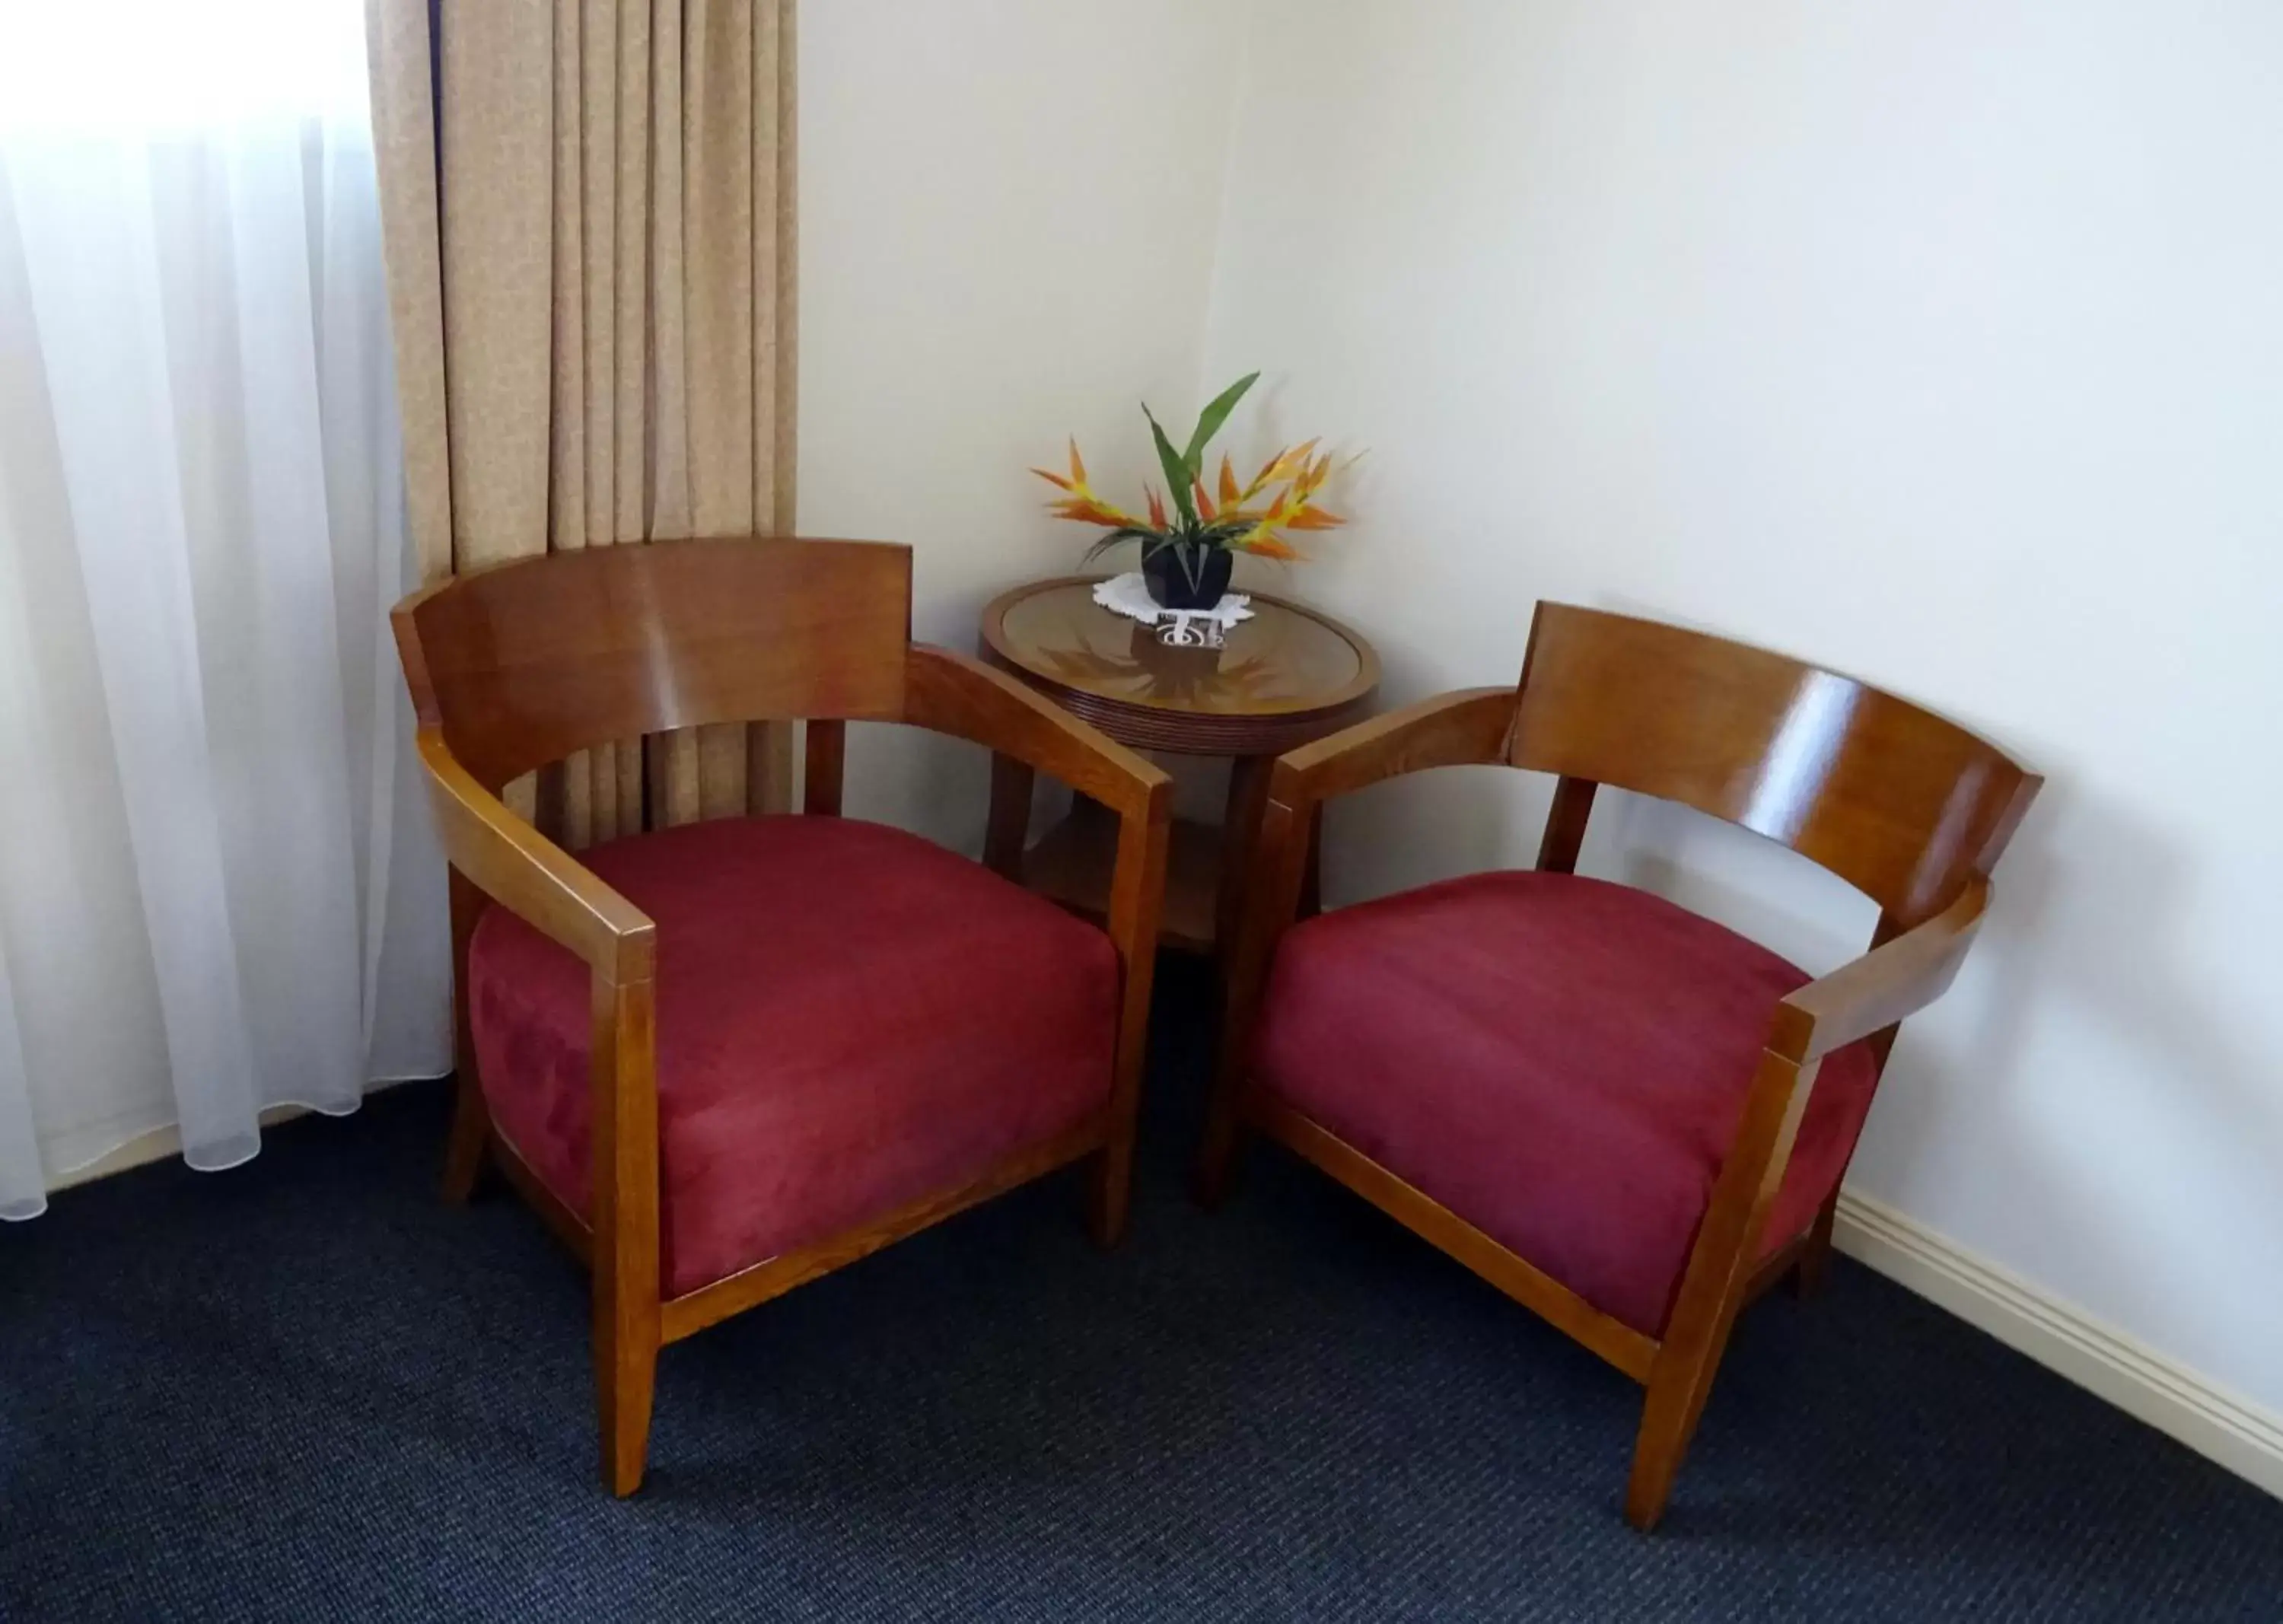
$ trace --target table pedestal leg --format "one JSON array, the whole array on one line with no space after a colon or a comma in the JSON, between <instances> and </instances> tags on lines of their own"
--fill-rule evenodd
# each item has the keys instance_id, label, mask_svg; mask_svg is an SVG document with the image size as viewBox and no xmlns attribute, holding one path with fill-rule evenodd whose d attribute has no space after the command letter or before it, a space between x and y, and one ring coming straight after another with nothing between
<instances>
[{"instance_id":1,"label":"table pedestal leg","mask_svg":"<svg viewBox=\"0 0 2283 1624\"><path fill-rule=\"evenodd\" d=\"M984 856L986 865L1009 880L1021 884L1035 776L1033 769L1016 758L994 753L992 761L991 795Z\"/></svg>"},{"instance_id":2,"label":"table pedestal leg","mask_svg":"<svg viewBox=\"0 0 2283 1624\"><path fill-rule=\"evenodd\" d=\"M1221 868L1217 901L1215 944L1217 956L1225 962L1235 945L1242 917L1253 854L1257 845L1274 758L1270 756L1233 757L1221 838Z\"/></svg>"}]
</instances>

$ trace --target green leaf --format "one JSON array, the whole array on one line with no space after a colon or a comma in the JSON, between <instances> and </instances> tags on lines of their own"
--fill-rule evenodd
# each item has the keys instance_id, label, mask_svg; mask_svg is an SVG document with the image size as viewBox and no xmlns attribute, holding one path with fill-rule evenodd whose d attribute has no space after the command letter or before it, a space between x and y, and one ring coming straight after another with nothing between
<instances>
[{"instance_id":1,"label":"green leaf","mask_svg":"<svg viewBox=\"0 0 2283 1624\"><path fill-rule=\"evenodd\" d=\"M1157 540L1157 533L1144 528L1127 527L1108 532L1096 539L1087 550L1085 558L1089 561L1112 548L1129 541L1139 541L1144 543L1145 556L1149 543Z\"/></svg>"},{"instance_id":2,"label":"green leaf","mask_svg":"<svg viewBox=\"0 0 2283 1624\"><path fill-rule=\"evenodd\" d=\"M1202 477L1204 453L1232 411L1259 377L1256 371L1239 379L1207 405L1201 414L1182 459L1192 477Z\"/></svg>"},{"instance_id":3,"label":"green leaf","mask_svg":"<svg viewBox=\"0 0 2283 1624\"><path fill-rule=\"evenodd\" d=\"M1194 529L1198 521L1191 493L1192 475L1180 454L1175 450L1165 432L1144 403L1143 410L1151 427L1159 460L1184 529Z\"/></svg>"}]
</instances>

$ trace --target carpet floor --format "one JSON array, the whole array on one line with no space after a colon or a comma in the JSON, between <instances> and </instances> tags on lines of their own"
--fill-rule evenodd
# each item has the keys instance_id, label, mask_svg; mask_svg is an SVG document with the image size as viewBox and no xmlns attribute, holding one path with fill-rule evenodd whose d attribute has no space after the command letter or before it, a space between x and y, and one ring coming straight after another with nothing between
<instances>
[{"instance_id":1,"label":"carpet floor","mask_svg":"<svg viewBox=\"0 0 2283 1624\"><path fill-rule=\"evenodd\" d=\"M2283 1506L1879 1277L1843 1261L1822 1298L1770 1297L1742 1322L1663 1532L1638 1537L1617 1512L1640 1401L1632 1384L1282 1152L1256 1151L1229 1208L1209 1218L1181 1191L1199 1113L1211 1024L1201 976L1167 967L1133 1233L1106 1256L1082 1238L1074 1175L1022 1191L665 1352L648 1487L623 1504L598 1487L582 1279L531 1214L501 1191L456 1212L433 1197L448 1099L437 1084L387 1090L354 1119L290 1124L253 1166L219 1177L157 1166L63 1195L41 1222L0 1231L0 1619L38 1620L1357 1619L2283 1619Z\"/></svg>"}]
</instances>

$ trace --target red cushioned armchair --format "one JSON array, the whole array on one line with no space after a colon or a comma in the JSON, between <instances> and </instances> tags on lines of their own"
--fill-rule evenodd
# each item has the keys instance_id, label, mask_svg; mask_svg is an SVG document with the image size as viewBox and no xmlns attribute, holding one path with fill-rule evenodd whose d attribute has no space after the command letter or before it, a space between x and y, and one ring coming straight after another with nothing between
<instances>
[{"instance_id":1,"label":"red cushioned armchair","mask_svg":"<svg viewBox=\"0 0 2283 1624\"><path fill-rule=\"evenodd\" d=\"M446 1194L464 1200L487 1154L590 1265L604 1477L619 1495L641 1483L658 1348L1014 1185L1091 1156L1090 1227L1107 1245L1125 1223L1168 818L1168 780L1157 769L997 671L909 639L910 552L899 545L768 539L666 543L552 555L472 574L413 596L393 617L451 878L460 1081ZM900 722L974 740L1066 782L1121 818L1107 930L1084 923L979 865L907 833L838 816L845 721ZM703 723L806 719L805 814L687 824L568 854L508 810L502 786L584 749Z\"/></svg>"},{"instance_id":2,"label":"red cushioned armchair","mask_svg":"<svg viewBox=\"0 0 2283 1624\"><path fill-rule=\"evenodd\" d=\"M1827 1255L1837 1191L1899 1021L1947 988L1987 907L1990 872L2041 783L1979 738L1889 694L1775 654L1653 622L1547 603L1537 610L1519 688L1461 691L1369 722L1282 757L1274 769L1247 915L1231 964L1221 1065L1198 1180L1202 1197L1218 1202L1247 1128L1278 1139L1647 1386L1625 1513L1644 1529L1660 1518L1739 1308L1788 1270L1811 1286ZM1573 872L1599 784L1676 800L1780 841L1863 891L1882 909L1871 952L1822 979L1664 899ZM1536 871L1467 877L1295 923L1312 821L1324 800L1406 772L1455 764L1503 764L1558 775Z\"/></svg>"}]
</instances>

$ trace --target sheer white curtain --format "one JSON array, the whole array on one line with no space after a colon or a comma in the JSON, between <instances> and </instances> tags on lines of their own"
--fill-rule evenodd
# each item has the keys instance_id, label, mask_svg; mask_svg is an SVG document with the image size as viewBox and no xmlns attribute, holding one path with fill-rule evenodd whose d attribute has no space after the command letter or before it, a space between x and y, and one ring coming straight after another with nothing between
<instances>
[{"instance_id":1,"label":"sheer white curtain","mask_svg":"<svg viewBox=\"0 0 2283 1624\"><path fill-rule=\"evenodd\" d=\"M234 1166L260 1148L259 1113L277 1104L352 1111L370 1081L448 1068L448 964L440 866L401 746L409 728L384 617L409 574L358 0L0 0L0 1218L34 1216L57 1178L152 1130L178 1123L186 1159L202 1169Z\"/></svg>"}]
</instances>

